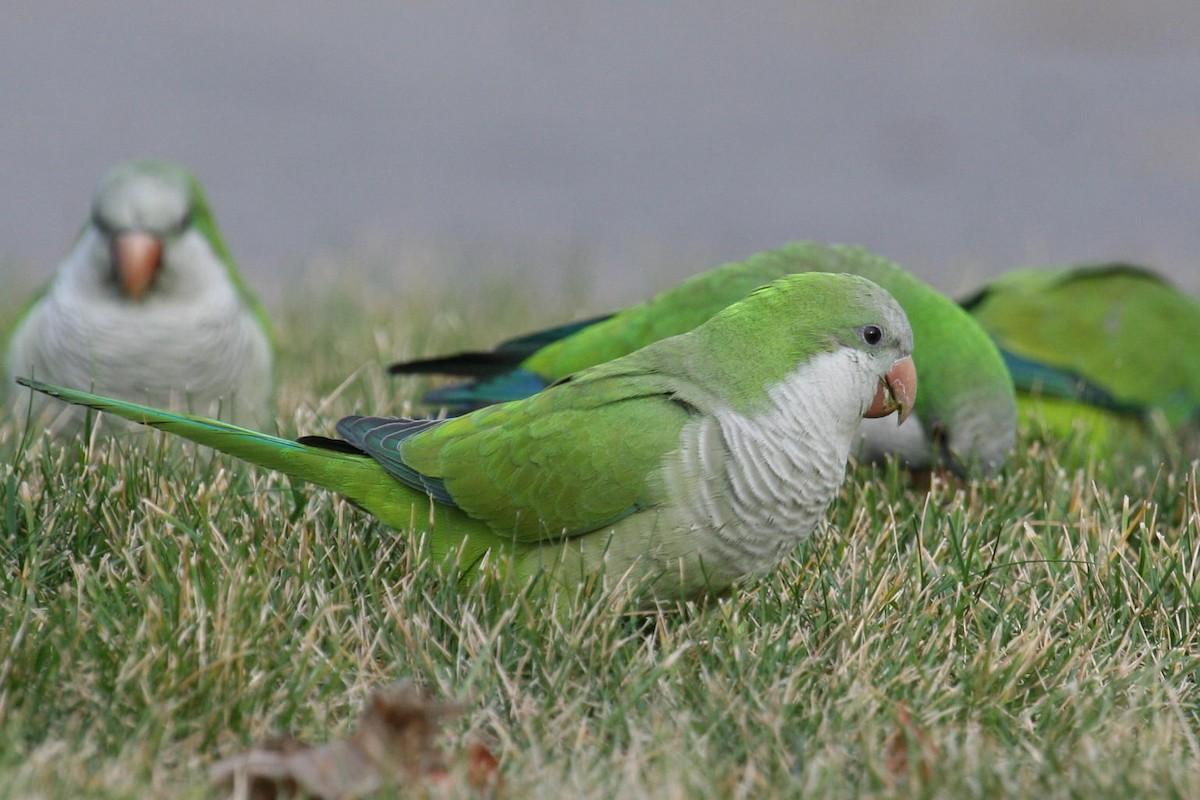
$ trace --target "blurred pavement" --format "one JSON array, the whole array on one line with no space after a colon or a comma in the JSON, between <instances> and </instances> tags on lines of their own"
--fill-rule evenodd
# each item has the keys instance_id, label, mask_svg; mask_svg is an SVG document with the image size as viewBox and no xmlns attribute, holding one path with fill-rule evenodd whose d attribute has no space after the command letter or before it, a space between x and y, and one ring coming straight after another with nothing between
<instances>
[{"instance_id":1,"label":"blurred pavement","mask_svg":"<svg viewBox=\"0 0 1200 800\"><path fill-rule=\"evenodd\" d=\"M401 275L424 265L406 261L407 248L449 242L528 253L582 249L606 270L591 280L600 295L624 301L691 271L798 238L867 244L953 292L1015 264L1125 258L1153 264L1193 291L1200 287L1200 4L1186 0L967 3L937 0L824 3L692 0L588 3L564 0L441 0L361 3L218 1L188 4L137 1L10 4L0 29L0 277L31 271L48 274L84 218L91 189L107 165L137 155L168 157L192 165L204 182L232 250L265 295L315 254L369 248ZM558 270L552 258L532 259L543 270ZM569 275L533 276L559 284Z\"/></svg>"}]
</instances>

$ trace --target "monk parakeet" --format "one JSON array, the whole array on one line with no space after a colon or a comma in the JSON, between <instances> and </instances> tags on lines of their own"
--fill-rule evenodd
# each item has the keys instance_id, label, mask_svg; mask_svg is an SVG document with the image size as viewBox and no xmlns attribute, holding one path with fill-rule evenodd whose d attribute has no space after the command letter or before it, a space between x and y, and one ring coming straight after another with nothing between
<instances>
[{"instance_id":1,"label":"monk parakeet","mask_svg":"<svg viewBox=\"0 0 1200 800\"><path fill-rule=\"evenodd\" d=\"M922 388L913 417L901 427L873 421L864 423L859 455L871 459L895 452L911 467L926 466L932 453L938 462L961 473L973 468L990 473L1004 462L1015 443L1017 414L1012 384L998 351L985 333L952 301L893 263L862 248L795 242L695 276L647 301L610 315L580 321L506 341L492 350L393 364L392 373L452 374L474 378L473 382L445 387L426 394L425 403L448 407L452 413L533 394L567 374L623 355L662 338L687 331L764 283L788 274L816 271L850 273L867 277L889 291L906 311L914 333L914 356Z\"/></svg>"},{"instance_id":2,"label":"monk parakeet","mask_svg":"<svg viewBox=\"0 0 1200 800\"><path fill-rule=\"evenodd\" d=\"M1138 444L1151 430L1162 432L1200 421L1200 361L1192 356L1192 343L1200 340L1200 303L1149 270L1125 264L1093 264L1044 269L1019 269L998 277L962 304L994 338L1001 350L1018 389L1023 421L1062 437L1081 428L1094 456Z\"/></svg>"},{"instance_id":3,"label":"monk parakeet","mask_svg":"<svg viewBox=\"0 0 1200 800\"><path fill-rule=\"evenodd\" d=\"M200 418L23 381L39 391L161 429L339 492L393 528L426 531L435 556L459 556L468 570L491 550L521 579L545 570L568 587L602 570L610 581L626 575L646 585L654 598L670 599L723 590L742 577L770 571L818 523L840 485L862 417L909 412L916 392L911 330L901 308L886 291L862 277L816 273L786 277L754 292L688 333L662 340L616 360L575 373L530 398L489 407L445 421L349 416L336 426L344 441L316 437L291 441Z\"/></svg>"},{"instance_id":4,"label":"monk parakeet","mask_svg":"<svg viewBox=\"0 0 1200 800\"><path fill-rule=\"evenodd\" d=\"M172 163L142 160L117 165L102 178L95 193L90 218L52 280L27 308L13 332L6 359L8 379L22 375L113 396L263 425L271 419L273 356L268 324L260 305L241 280L219 234L199 182L187 169ZM24 390L11 393L13 414L23 418L30 410L31 394ZM71 419L52 421L52 427L70 427ZM42 410L45 397L32 405L35 414Z\"/></svg>"}]
</instances>

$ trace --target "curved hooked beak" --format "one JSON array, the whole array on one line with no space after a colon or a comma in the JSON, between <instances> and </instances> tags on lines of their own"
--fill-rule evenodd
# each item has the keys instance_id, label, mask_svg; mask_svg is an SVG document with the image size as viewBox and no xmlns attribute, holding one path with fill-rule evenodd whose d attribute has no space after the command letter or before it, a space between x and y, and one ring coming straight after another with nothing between
<instances>
[{"instance_id":1,"label":"curved hooked beak","mask_svg":"<svg viewBox=\"0 0 1200 800\"><path fill-rule=\"evenodd\" d=\"M155 236L142 232L125 232L114 235L111 246L113 268L123 290L131 299L138 299L152 283L161 264L162 242Z\"/></svg>"},{"instance_id":2,"label":"curved hooked beak","mask_svg":"<svg viewBox=\"0 0 1200 800\"><path fill-rule=\"evenodd\" d=\"M870 418L884 417L895 411L899 411L898 424L902 423L910 414L916 397L917 387L917 376L914 363L909 355L894 362L885 375L880 379L874 400L863 416Z\"/></svg>"}]
</instances>

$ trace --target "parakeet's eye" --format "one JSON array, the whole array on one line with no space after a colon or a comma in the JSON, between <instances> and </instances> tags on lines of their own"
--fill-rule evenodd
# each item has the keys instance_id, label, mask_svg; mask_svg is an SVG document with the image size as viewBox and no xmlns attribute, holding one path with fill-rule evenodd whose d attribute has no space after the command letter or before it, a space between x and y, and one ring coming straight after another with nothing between
<instances>
[{"instance_id":1,"label":"parakeet's eye","mask_svg":"<svg viewBox=\"0 0 1200 800\"><path fill-rule=\"evenodd\" d=\"M176 230L180 232L186 231L192 225L192 211L189 209L182 218L178 224Z\"/></svg>"},{"instance_id":2,"label":"parakeet's eye","mask_svg":"<svg viewBox=\"0 0 1200 800\"><path fill-rule=\"evenodd\" d=\"M873 346L878 344L883 339L883 330L877 325L869 324L859 328L858 330L863 341L869 345Z\"/></svg>"}]
</instances>

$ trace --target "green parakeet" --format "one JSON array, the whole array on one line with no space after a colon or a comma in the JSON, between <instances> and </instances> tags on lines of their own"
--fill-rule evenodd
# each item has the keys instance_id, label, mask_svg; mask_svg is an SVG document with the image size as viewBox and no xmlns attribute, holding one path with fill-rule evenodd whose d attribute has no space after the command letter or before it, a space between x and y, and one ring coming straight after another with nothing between
<instances>
[{"instance_id":1,"label":"green parakeet","mask_svg":"<svg viewBox=\"0 0 1200 800\"><path fill-rule=\"evenodd\" d=\"M861 277L815 273L786 277L754 292L688 333L662 340L616 360L570 375L537 395L441 421L349 416L336 426L344 441L313 437L294 442L221 423L24 381L40 391L155 427L338 492L394 528L426 531L435 556L458 556L468 571L490 550L520 579L544 571L569 587L602 571L609 581L628 575L661 600L723 590L741 578L771 570L819 522L842 481L862 417L909 411L916 392L911 331L902 309L884 289Z\"/></svg>"},{"instance_id":2,"label":"green parakeet","mask_svg":"<svg viewBox=\"0 0 1200 800\"><path fill-rule=\"evenodd\" d=\"M1002 464L1015 444L1017 417L1013 386L998 351L985 333L952 301L893 263L862 248L798 242L699 274L645 302L607 316L576 322L503 342L492 351L468 353L391 365L392 373L441 373L472 377L473 382L443 387L426 395L425 402L458 412L533 394L567 374L623 355L657 340L692 329L724 307L746 296L753 288L784 275L814 271L848 273L867 277L889 291L906 311L914 333L914 357L922 387L912 419L900 427L876 422L865 422L859 456L873 459L894 452L912 467L927 466L931 457L961 474L973 468L990 473Z\"/></svg>"},{"instance_id":3,"label":"green parakeet","mask_svg":"<svg viewBox=\"0 0 1200 800\"><path fill-rule=\"evenodd\" d=\"M1062 437L1081 429L1095 456L1141 443L1148 431L1166 432L1200 420L1200 361L1190 355L1191 343L1200 339L1200 303L1149 270L1125 264L1093 264L1055 268L1014 270L992 281L962 304L998 343L1017 387L1023 421Z\"/></svg>"},{"instance_id":4,"label":"green parakeet","mask_svg":"<svg viewBox=\"0 0 1200 800\"><path fill-rule=\"evenodd\" d=\"M199 181L186 169L170 162L142 160L117 165L102 178L94 196L90 218L53 278L18 321L7 352L6 368L10 381L19 374L74 387L90 387L103 394L265 426L272 419L273 351L266 316L239 276L215 225ZM29 391L13 391L10 403L14 414L24 418L32 401ZM70 415L48 423L57 429L74 425ZM36 415L43 410L45 397L32 404Z\"/></svg>"}]
</instances>

